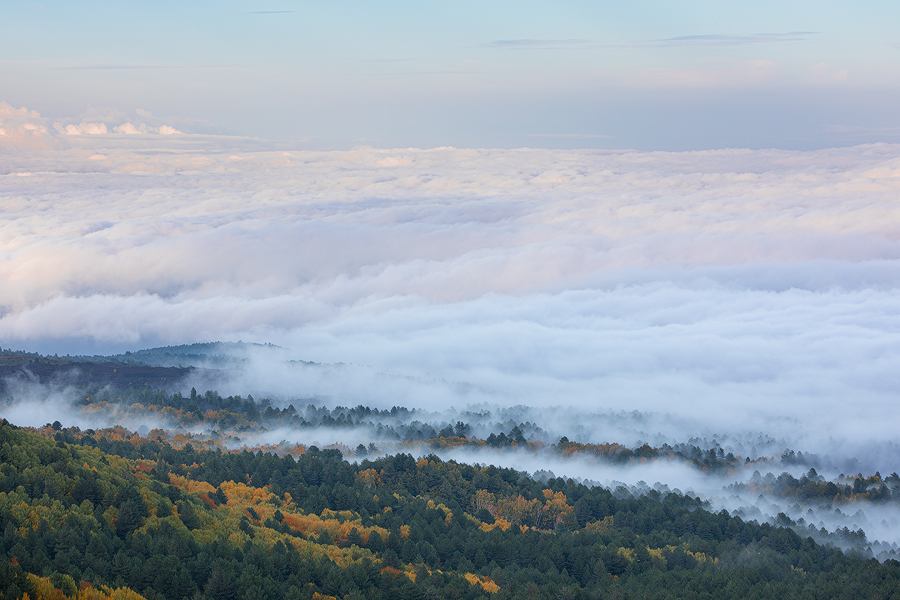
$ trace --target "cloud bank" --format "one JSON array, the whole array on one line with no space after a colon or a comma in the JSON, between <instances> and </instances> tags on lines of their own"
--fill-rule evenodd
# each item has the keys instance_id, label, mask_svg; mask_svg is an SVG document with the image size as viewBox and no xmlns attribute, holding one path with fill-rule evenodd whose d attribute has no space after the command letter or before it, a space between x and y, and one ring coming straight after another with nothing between
<instances>
[{"instance_id":1,"label":"cloud bank","mask_svg":"<svg viewBox=\"0 0 900 600\"><path fill-rule=\"evenodd\" d=\"M53 352L111 351L206 340L271 342L290 349L286 358L349 364L332 375L277 366L261 358L242 384L287 397L325 396L343 404L465 405L478 402L657 411L691 418L696 431L778 429L816 449L838 445L849 451L894 439L900 351L900 205L900 146L876 145L810 152L724 150L682 153L612 151L409 149L334 152L260 151L194 136L155 136L151 145L125 145L138 134L80 135L80 145L34 153L8 152L0 157L0 189L5 211L0 226L0 335L6 345Z\"/></svg>"},{"instance_id":2,"label":"cloud bank","mask_svg":"<svg viewBox=\"0 0 900 600\"><path fill-rule=\"evenodd\" d=\"M23 107L18 109L5 102L0 102L0 153L13 153L35 151L58 150L69 148L80 138L95 136L122 135L169 136L183 133L171 125L159 123L147 110L136 109L133 121L125 120L132 117L114 110L112 114L103 114L94 109L89 111L88 119L70 119L52 122L36 111ZM90 121L90 117L101 117Z\"/></svg>"}]
</instances>

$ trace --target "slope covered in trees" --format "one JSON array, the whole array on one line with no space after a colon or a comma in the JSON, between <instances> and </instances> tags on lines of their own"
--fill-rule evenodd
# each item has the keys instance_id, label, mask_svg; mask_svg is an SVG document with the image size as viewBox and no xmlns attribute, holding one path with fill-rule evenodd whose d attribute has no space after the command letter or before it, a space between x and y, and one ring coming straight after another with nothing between
<instances>
[{"instance_id":1,"label":"slope covered in trees","mask_svg":"<svg viewBox=\"0 0 900 600\"><path fill-rule=\"evenodd\" d=\"M351 464L337 451L306 448L299 456L197 449L188 443L180 447L122 430L92 434L72 429L29 431L4 422L0 428L0 529L3 533L0 579L5 599L54 593L71 599L86 594L139 594L146 598L515 598L712 597L721 598L818 597L900 597L900 562L865 560L819 545L789 529L706 511L698 499L678 494L631 496L554 477L543 483L514 470L459 464L432 456L417 460L405 453Z\"/></svg>"}]
</instances>

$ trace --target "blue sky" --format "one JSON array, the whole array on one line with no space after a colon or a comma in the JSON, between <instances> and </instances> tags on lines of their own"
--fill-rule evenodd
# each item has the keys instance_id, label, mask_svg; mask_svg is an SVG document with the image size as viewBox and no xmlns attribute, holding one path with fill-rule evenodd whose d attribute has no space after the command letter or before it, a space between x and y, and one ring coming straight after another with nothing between
<instances>
[{"instance_id":1,"label":"blue sky","mask_svg":"<svg viewBox=\"0 0 900 600\"><path fill-rule=\"evenodd\" d=\"M181 130L293 139L310 148L441 146L519 147L524 146L671 149L738 147L807 149L879 141L900 142L900 35L900 3L894 2L549 2L273 2L6 3L0 29L0 101L35 109L51 119L128 119L138 109L173 123Z\"/></svg>"}]
</instances>

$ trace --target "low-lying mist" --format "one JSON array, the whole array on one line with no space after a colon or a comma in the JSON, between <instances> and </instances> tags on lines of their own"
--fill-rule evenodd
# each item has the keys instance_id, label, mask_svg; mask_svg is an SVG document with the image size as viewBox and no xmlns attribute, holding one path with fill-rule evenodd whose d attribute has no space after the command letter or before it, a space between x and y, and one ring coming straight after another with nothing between
<instances>
[{"instance_id":1,"label":"low-lying mist","mask_svg":"<svg viewBox=\"0 0 900 600\"><path fill-rule=\"evenodd\" d=\"M418 457L434 454L445 460L513 468L540 479L557 476L609 488L623 494L642 494L652 489L662 493L683 493L702 498L711 510L724 510L748 519L789 526L820 541L886 558L900 541L900 477L886 469L897 463L898 445L880 442L842 446L834 443L827 453L818 453L803 445L806 435L790 436L790 423L784 424L781 436L749 428L710 429L708 421L693 421L684 415L630 410L588 412L571 407L511 406L485 403L433 410L395 405L390 408L362 405L345 406L331 402L333 398L225 397L213 392L140 392L40 384L20 378L9 382L0 415L16 425L41 427L58 420L56 427L96 430L123 425L140 436L157 435L176 442L234 451L250 449L280 453L301 452L312 446L341 449L347 459L359 461L404 451ZM300 371L322 369L318 376L349 376L356 372L352 366L303 364ZM830 482L849 499L838 501L820 490ZM193 404L201 407L200 414L179 409ZM382 373L384 380L408 380ZM203 412L204 403L220 409ZM154 405L162 399L173 406Z\"/></svg>"},{"instance_id":2,"label":"low-lying mist","mask_svg":"<svg viewBox=\"0 0 900 600\"><path fill-rule=\"evenodd\" d=\"M454 359L453 377L438 377L423 368L413 371L414 357L403 356L406 373L358 363L314 363L290 360L292 352L283 348L247 347L239 351L243 362L229 371L199 371L183 385L201 390L214 389L223 394L251 394L283 407L298 399L334 406L407 407L454 421L485 409L496 419L475 433L486 435L503 429L508 422L540 424L546 442L566 437L596 444L612 440L631 445L679 443L694 439L752 458L779 453L788 447L821 457L815 467L892 472L900 465L900 447L896 443L894 423L900 419L900 411L887 389L875 390L854 372L855 382L846 382L846 372L827 373L826 361L812 369L798 344L795 357L777 357L774 342L758 342L770 349L751 356L723 334L696 334L699 342L720 348L703 352L682 349L682 344L692 345L686 327L661 326L645 347L634 348L626 335L613 342L584 324L563 331L574 364L536 358L549 355L555 332L546 325L542 341L523 339L518 331L529 327L509 325L503 331L479 332L474 326L468 329L458 320L452 320L458 338L446 344L473 349ZM886 340L866 340L860 331L858 344L871 346L860 354L870 357ZM678 367L653 367L642 375L643 364L673 362ZM733 371L758 371L745 377ZM742 364L753 359L767 364ZM881 366L869 365L868 373ZM576 348L583 343L583 356Z\"/></svg>"}]
</instances>

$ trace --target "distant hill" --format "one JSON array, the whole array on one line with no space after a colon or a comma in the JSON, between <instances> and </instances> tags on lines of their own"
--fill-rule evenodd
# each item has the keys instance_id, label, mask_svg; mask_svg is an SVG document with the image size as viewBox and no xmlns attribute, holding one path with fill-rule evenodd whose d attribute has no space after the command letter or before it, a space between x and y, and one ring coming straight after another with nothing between
<instances>
[{"instance_id":1,"label":"distant hill","mask_svg":"<svg viewBox=\"0 0 900 600\"><path fill-rule=\"evenodd\" d=\"M169 388L175 386L185 377L197 369L193 367L163 367L108 361L89 361L68 357L64 358L5 352L0 352L0 394L6 393L11 383L16 379L43 384L49 384L104 387L108 386L118 389L155 388Z\"/></svg>"},{"instance_id":2,"label":"distant hill","mask_svg":"<svg viewBox=\"0 0 900 600\"><path fill-rule=\"evenodd\" d=\"M248 351L263 349L280 349L280 347L270 344L262 344L238 342L221 342L217 341L158 347L111 355L78 356L77 359L94 362L115 362L153 366L179 366L183 367L194 366L202 366L222 368L239 364L245 362L245 355Z\"/></svg>"},{"instance_id":3,"label":"distant hill","mask_svg":"<svg viewBox=\"0 0 900 600\"><path fill-rule=\"evenodd\" d=\"M207 342L145 349L113 355L81 355L60 357L0 348L0 393L6 393L11 377L43 384L109 387L120 389L131 389L142 388L167 389L177 386L182 379L191 373L200 370L212 375L244 364L247 351L265 349L280 349L275 345L238 342Z\"/></svg>"},{"instance_id":4,"label":"distant hill","mask_svg":"<svg viewBox=\"0 0 900 600\"><path fill-rule=\"evenodd\" d=\"M203 371L215 377L219 372L244 364L247 351L265 349L280 349L272 344L253 344L242 342L205 342L175 346L165 346L109 355L52 356L18 350L0 349L0 394L5 394L9 388L11 381L16 379L44 384L109 387L117 389L136 389L140 388L169 389L177 386L182 379L196 371Z\"/></svg>"}]
</instances>

